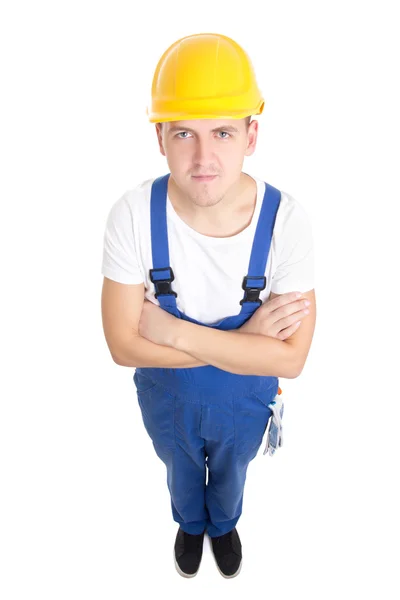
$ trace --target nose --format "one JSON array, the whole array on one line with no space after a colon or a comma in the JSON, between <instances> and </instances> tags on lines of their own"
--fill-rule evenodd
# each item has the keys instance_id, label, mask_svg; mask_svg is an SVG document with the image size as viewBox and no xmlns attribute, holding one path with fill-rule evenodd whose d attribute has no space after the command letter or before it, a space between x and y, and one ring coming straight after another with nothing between
<instances>
[{"instance_id":1,"label":"nose","mask_svg":"<svg viewBox=\"0 0 400 600\"><path fill-rule=\"evenodd\" d=\"M203 167L207 167L214 162L214 156L213 152L212 141L198 139L196 142L193 158L193 162L197 165Z\"/></svg>"}]
</instances>

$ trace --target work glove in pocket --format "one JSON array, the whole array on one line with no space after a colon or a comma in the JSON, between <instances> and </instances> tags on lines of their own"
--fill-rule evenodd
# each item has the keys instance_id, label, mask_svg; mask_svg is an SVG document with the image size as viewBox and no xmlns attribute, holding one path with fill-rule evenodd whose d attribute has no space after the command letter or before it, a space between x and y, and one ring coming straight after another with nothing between
<instances>
[{"instance_id":1,"label":"work glove in pocket","mask_svg":"<svg viewBox=\"0 0 400 600\"><path fill-rule=\"evenodd\" d=\"M278 392L273 401L267 406L271 409L272 413L267 425L266 442L265 448L263 453L264 455L268 452L271 457L274 454L277 448L283 446L282 425L282 420L284 409L284 404L282 398L282 391L278 386Z\"/></svg>"}]
</instances>

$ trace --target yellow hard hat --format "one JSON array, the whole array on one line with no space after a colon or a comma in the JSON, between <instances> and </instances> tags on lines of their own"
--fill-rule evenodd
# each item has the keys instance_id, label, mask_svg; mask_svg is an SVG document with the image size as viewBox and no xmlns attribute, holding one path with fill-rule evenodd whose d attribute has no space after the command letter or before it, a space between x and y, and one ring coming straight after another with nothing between
<instances>
[{"instance_id":1,"label":"yellow hard hat","mask_svg":"<svg viewBox=\"0 0 400 600\"><path fill-rule=\"evenodd\" d=\"M224 35L208 33L185 36L172 44L164 53L158 63L153 77L151 99L147 112L151 123L195 119L240 119L248 116L262 113L264 106L264 100L258 87L253 67L248 55L235 41Z\"/></svg>"}]
</instances>

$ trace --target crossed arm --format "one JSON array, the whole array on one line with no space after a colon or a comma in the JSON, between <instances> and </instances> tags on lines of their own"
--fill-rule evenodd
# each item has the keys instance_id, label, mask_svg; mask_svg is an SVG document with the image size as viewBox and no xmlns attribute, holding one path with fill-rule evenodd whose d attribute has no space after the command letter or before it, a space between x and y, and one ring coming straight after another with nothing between
<instances>
[{"instance_id":1,"label":"crossed arm","mask_svg":"<svg viewBox=\"0 0 400 600\"><path fill-rule=\"evenodd\" d=\"M144 300L143 284L121 284L104 277L102 297L102 313L104 332L111 355L116 364L129 367L190 368L208 365L212 365L224 370L238 374L269 375L287 378L295 378L301 373L310 347L315 325L315 298L314 289L302 294L311 301L310 315L303 319L301 327L297 331L284 341L264 335L245 332L240 330L224 331L186 321L175 317L151 302Z\"/></svg>"},{"instance_id":2,"label":"crossed arm","mask_svg":"<svg viewBox=\"0 0 400 600\"><path fill-rule=\"evenodd\" d=\"M294 348L286 342L268 336L248 333L239 333L239 330L224 331L196 324L177 318L150 302L144 301L140 324L140 334L136 335L129 345L125 345L123 357L113 358L120 366L180 368L211 365L233 373L283 377L288 378L298 377Z\"/></svg>"},{"instance_id":3,"label":"crossed arm","mask_svg":"<svg viewBox=\"0 0 400 600\"><path fill-rule=\"evenodd\" d=\"M179 319L179 324L169 341L170 346L224 370L239 374L248 374L291 378L295 377L295 358L293 348L286 342L262 335L247 333L240 333L236 330L230 331L224 331L194 324Z\"/></svg>"}]
</instances>

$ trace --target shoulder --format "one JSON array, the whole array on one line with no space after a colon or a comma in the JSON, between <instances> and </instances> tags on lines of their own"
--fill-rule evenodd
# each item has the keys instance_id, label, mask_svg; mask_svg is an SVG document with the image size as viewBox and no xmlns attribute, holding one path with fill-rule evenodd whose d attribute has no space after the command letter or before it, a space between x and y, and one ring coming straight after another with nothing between
<instances>
[{"instance_id":1,"label":"shoulder","mask_svg":"<svg viewBox=\"0 0 400 600\"><path fill-rule=\"evenodd\" d=\"M281 199L277 214L274 229L274 234L276 237L294 240L300 236L312 237L312 222L308 211L302 203L286 191L281 190Z\"/></svg>"},{"instance_id":2,"label":"shoulder","mask_svg":"<svg viewBox=\"0 0 400 600\"><path fill-rule=\"evenodd\" d=\"M281 200L279 210L280 216L282 220L300 220L309 221L309 215L307 210L303 204L297 199L294 196L283 190L281 190Z\"/></svg>"},{"instance_id":3,"label":"shoulder","mask_svg":"<svg viewBox=\"0 0 400 600\"><path fill-rule=\"evenodd\" d=\"M110 209L110 218L119 219L117 218L125 219L130 216L137 218L141 212L146 211L150 204L151 188L153 182L155 178L151 178L143 181L135 186L126 190L112 205Z\"/></svg>"},{"instance_id":4,"label":"shoulder","mask_svg":"<svg viewBox=\"0 0 400 600\"><path fill-rule=\"evenodd\" d=\"M129 207L133 209L140 205L150 201L152 183L154 182L155 178L151 178L143 181L134 187L127 190L119 200L122 203L126 203Z\"/></svg>"},{"instance_id":5,"label":"shoulder","mask_svg":"<svg viewBox=\"0 0 400 600\"><path fill-rule=\"evenodd\" d=\"M258 191L261 195L265 190L265 183L267 183L276 189L280 192L280 201L276 218L276 223L277 229L289 223L295 223L299 224L302 222L310 222L310 218L307 210L303 204L295 197L286 191L281 189L277 186L251 173L251 177L256 181Z\"/></svg>"}]
</instances>

